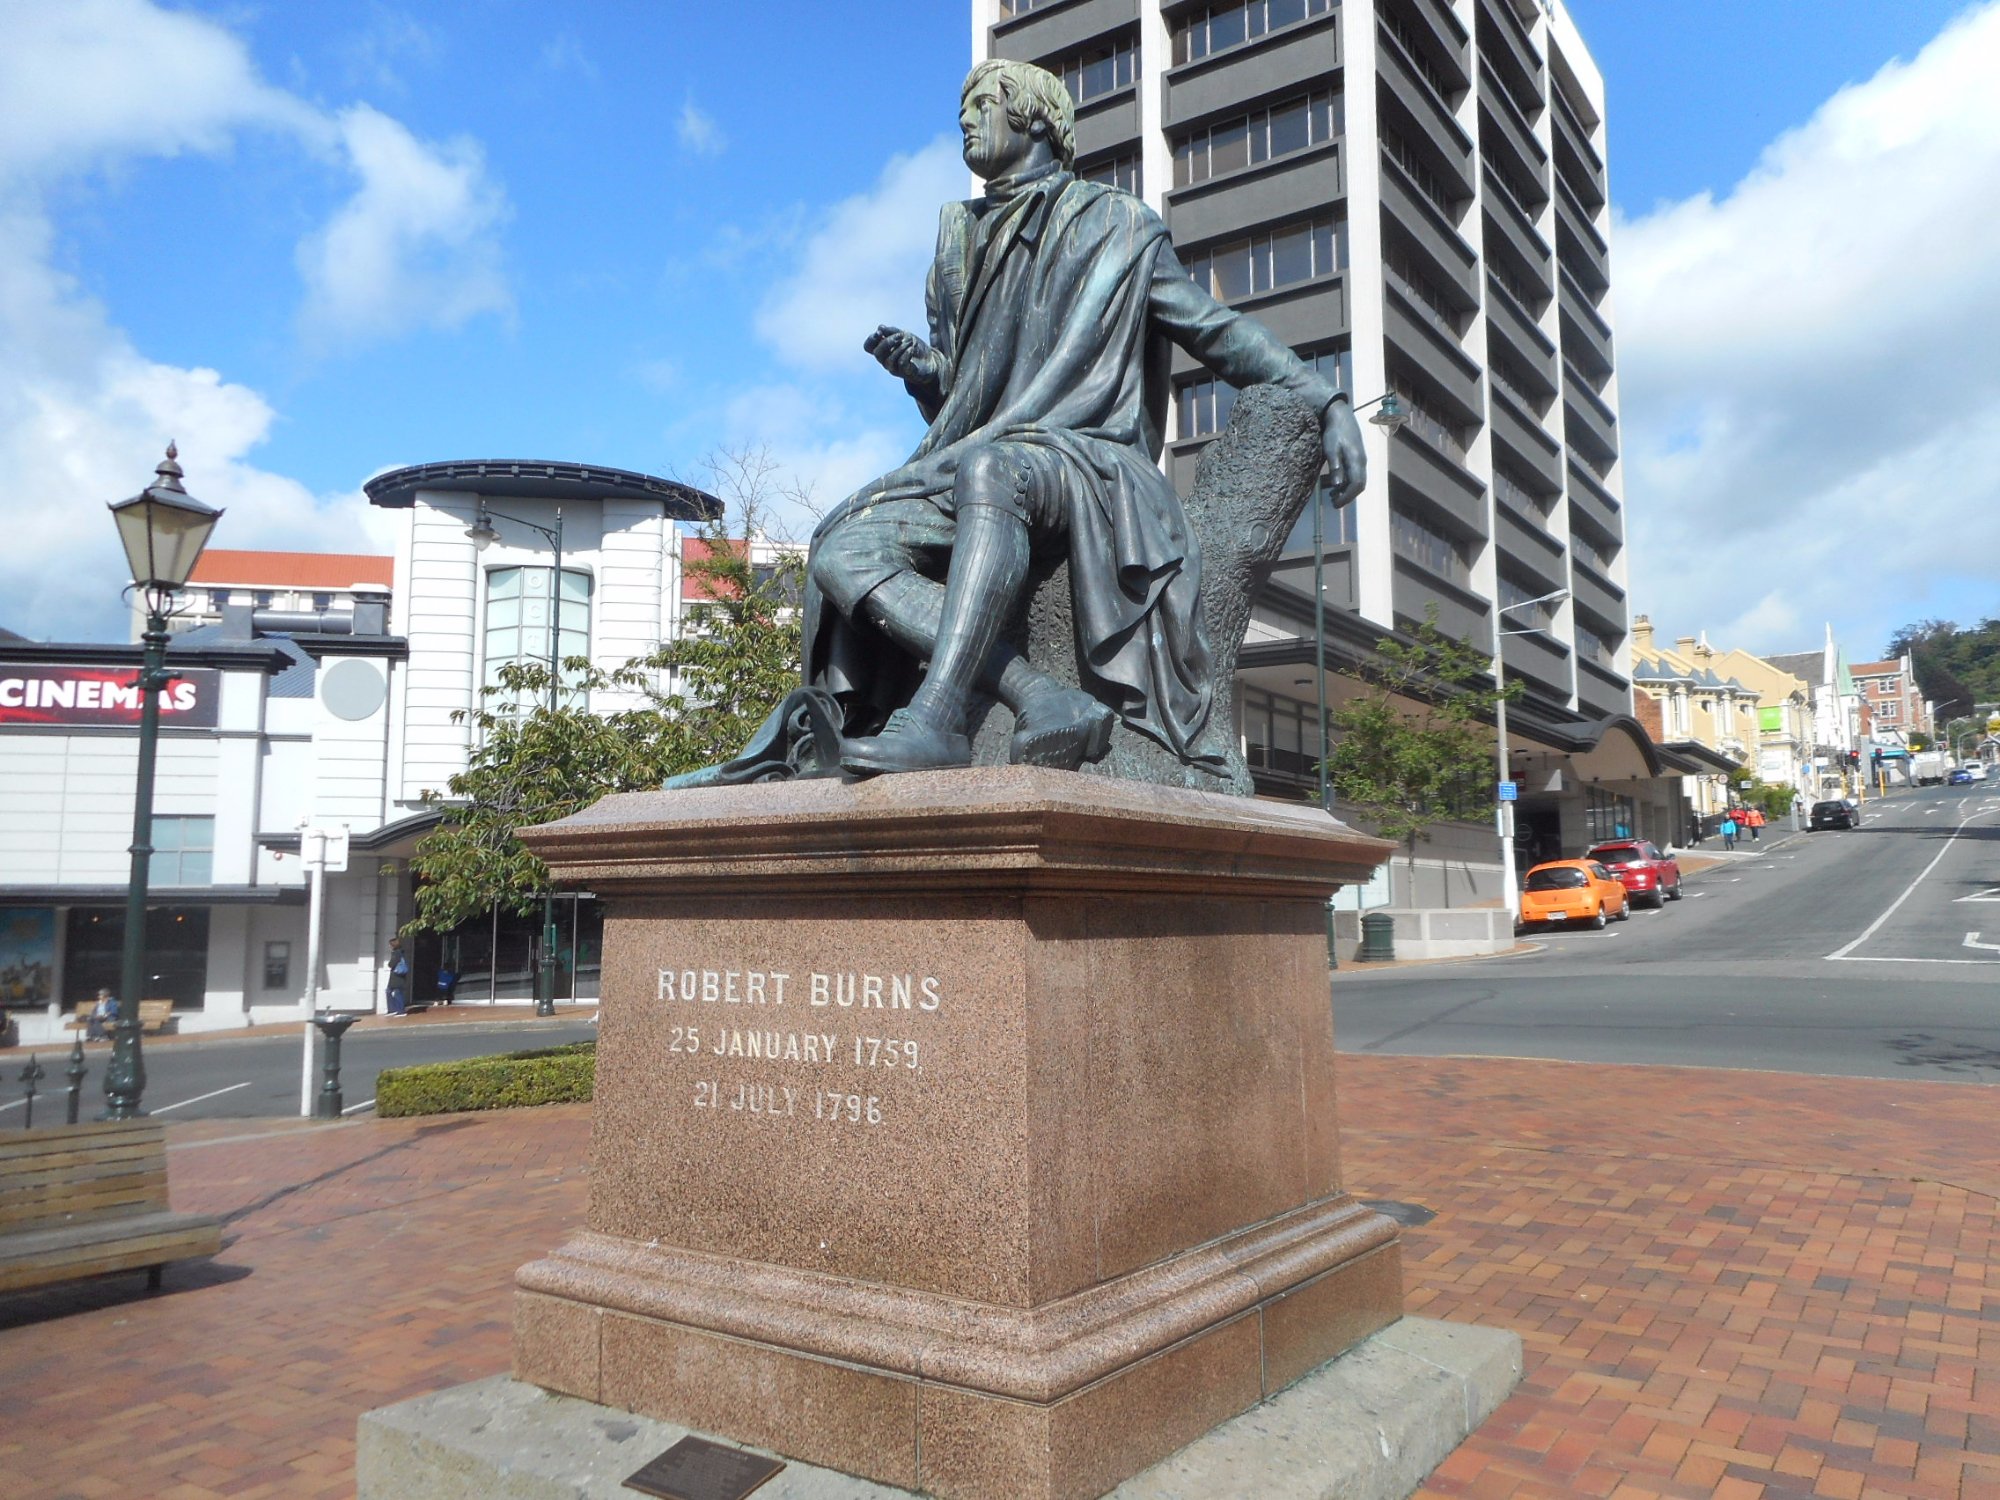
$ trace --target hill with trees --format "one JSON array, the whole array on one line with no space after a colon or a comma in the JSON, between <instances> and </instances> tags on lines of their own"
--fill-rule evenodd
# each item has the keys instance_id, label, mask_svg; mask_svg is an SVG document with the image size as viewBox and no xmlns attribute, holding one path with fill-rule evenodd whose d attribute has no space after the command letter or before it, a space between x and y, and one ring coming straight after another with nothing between
<instances>
[{"instance_id":1,"label":"hill with trees","mask_svg":"<svg viewBox=\"0 0 2000 1500\"><path fill-rule=\"evenodd\" d=\"M1933 702L1938 722L1971 711L1974 704L2000 701L2000 618L1987 618L1976 626L1963 629L1948 620L1924 619L1902 627L1892 636L1886 655L1892 658L1908 652L1920 690Z\"/></svg>"}]
</instances>

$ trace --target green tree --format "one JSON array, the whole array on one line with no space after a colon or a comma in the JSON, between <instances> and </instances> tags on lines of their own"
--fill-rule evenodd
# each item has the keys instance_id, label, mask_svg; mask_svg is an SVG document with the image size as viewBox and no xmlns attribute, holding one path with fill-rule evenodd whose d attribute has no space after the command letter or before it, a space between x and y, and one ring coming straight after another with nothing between
<instances>
[{"instance_id":1,"label":"green tree","mask_svg":"<svg viewBox=\"0 0 2000 1500\"><path fill-rule=\"evenodd\" d=\"M1495 743L1491 722L1497 702L1520 696L1518 682L1497 690L1491 683L1491 658L1468 641L1455 640L1438 630L1434 606L1407 643L1386 637L1377 643L1375 658L1354 671L1365 689L1329 715L1336 740L1329 758L1330 775L1338 801L1383 836L1406 844L1413 867L1420 834L1438 822L1483 817L1491 804Z\"/></svg>"},{"instance_id":2,"label":"green tree","mask_svg":"<svg viewBox=\"0 0 2000 1500\"><path fill-rule=\"evenodd\" d=\"M710 527L687 569L704 601L692 606L682 636L608 673L577 657L563 663L563 701L551 708L549 667L543 662L504 665L476 709L454 716L473 727L475 745L466 769L428 800L444 804L443 820L417 847L411 864L418 877L414 930L445 931L497 904L523 914L533 911L549 887L549 870L515 835L516 829L569 816L611 793L656 788L665 778L731 757L799 679L801 562L789 555L772 567L753 566L746 543ZM580 706L585 694L613 692L638 696L640 705L601 715ZM747 509L745 533L758 514Z\"/></svg>"},{"instance_id":3,"label":"green tree","mask_svg":"<svg viewBox=\"0 0 2000 1500\"><path fill-rule=\"evenodd\" d=\"M1797 795L1797 789L1785 784L1764 782L1752 771L1745 769L1736 775L1733 796L1740 805L1756 807L1772 820L1788 814ZM1752 783L1746 788L1740 785L1746 778Z\"/></svg>"},{"instance_id":4,"label":"green tree","mask_svg":"<svg viewBox=\"0 0 2000 1500\"><path fill-rule=\"evenodd\" d=\"M1888 656L1909 653L1920 690L1932 703L1938 722L1974 711L1977 703L2000 701L2000 618L1989 618L1963 630L1952 622L1934 619L1919 620L1898 630L1891 638Z\"/></svg>"}]
</instances>

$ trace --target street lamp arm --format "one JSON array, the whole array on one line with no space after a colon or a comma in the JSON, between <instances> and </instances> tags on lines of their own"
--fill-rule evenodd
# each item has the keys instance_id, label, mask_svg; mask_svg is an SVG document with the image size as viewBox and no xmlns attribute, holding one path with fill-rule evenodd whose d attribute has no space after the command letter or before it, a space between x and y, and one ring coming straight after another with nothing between
<instances>
[{"instance_id":1,"label":"street lamp arm","mask_svg":"<svg viewBox=\"0 0 2000 1500\"><path fill-rule=\"evenodd\" d=\"M466 533L483 546L499 539L497 531L489 523L494 519L505 520L541 535L554 547L561 547L561 527L550 528L514 515L493 510L482 501L474 524Z\"/></svg>"},{"instance_id":2,"label":"street lamp arm","mask_svg":"<svg viewBox=\"0 0 2000 1500\"><path fill-rule=\"evenodd\" d=\"M1502 605L1496 610L1499 616L1539 604L1553 602L1568 598L1570 590L1558 589L1537 597ZM1534 633L1532 632L1502 632L1506 633Z\"/></svg>"}]
</instances>

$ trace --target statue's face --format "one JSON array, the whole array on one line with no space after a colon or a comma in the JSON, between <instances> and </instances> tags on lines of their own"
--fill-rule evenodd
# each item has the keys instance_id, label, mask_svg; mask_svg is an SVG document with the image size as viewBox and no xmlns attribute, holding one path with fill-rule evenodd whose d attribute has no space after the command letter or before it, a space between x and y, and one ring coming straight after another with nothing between
<instances>
[{"instance_id":1,"label":"statue's face","mask_svg":"<svg viewBox=\"0 0 2000 1500\"><path fill-rule=\"evenodd\" d=\"M1008 117L1006 102L996 78L983 80L961 103L960 124L964 142L962 155L967 167L985 181L1003 176L1025 164L1035 138L1031 133L1017 130Z\"/></svg>"}]
</instances>

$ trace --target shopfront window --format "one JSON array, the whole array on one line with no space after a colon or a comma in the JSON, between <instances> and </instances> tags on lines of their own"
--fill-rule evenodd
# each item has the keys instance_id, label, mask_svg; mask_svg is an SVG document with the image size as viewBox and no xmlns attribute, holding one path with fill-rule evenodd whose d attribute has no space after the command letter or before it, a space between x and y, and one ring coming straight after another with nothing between
<instances>
[{"instance_id":1,"label":"shopfront window","mask_svg":"<svg viewBox=\"0 0 2000 1500\"><path fill-rule=\"evenodd\" d=\"M454 1003L520 1002L533 999L543 939L543 914L539 907L524 916L497 907L440 937L433 951L427 941L419 946L413 995L429 997L438 968L449 968L454 975ZM599 998L603 935L603 906L589 894L559 893L554 901L557 933L555 997L560 1000L594 1000Z\"/></svg>"},{"instance_id":2,"label":"shopfront window","mask_svg":"<svg viewBox=\"0 0 2000 1500\"><path fill-rule=\"evenodd\" d=\"M1247 689L1243 694L1242 727L1245 762L1251 769L1305 781L1316 777L1321 737L1315 727L1316 707L1300 701Z\"/></svg>"},{"instance_id":3,"label":"shopfront window","mask_svg":"<svg viewBox=\"0 0 2000 1500\"><path fill-rule=\"evenodd\" d=\"M1594 785L1586 787L1586 830L1589 843L1593 844L1610 839L1636 837L1638 824L1635 802L1631 797L1606 791Z\"/></svg>"},{"instance_id":4,"label":"shopfront window","mask_svg":"<svg viewBox=\"0 0 2000 1500\"><path fill-rule=\"evenodd\" d=\"M55 971L55 910L51 907L0 908L0 1006L44 1006L53 998Z\"/></svg>"},{"instance_id":5,"label":"shopfront window","mask_svg":"<svg viewBox=\"0 0 2000 1500\"><path fill-rule=\"evenodd\" d=\"M140 999L170 998L176 1009L200 1009L205 998L209 927L209 910L195 907L154 907L147 912L145 951L146 968ZM67 911L62 986L65 1007L93 999L99 987L108 989L122 1001L123 909L79 906Z\"/></svg>"}]
</instances>

